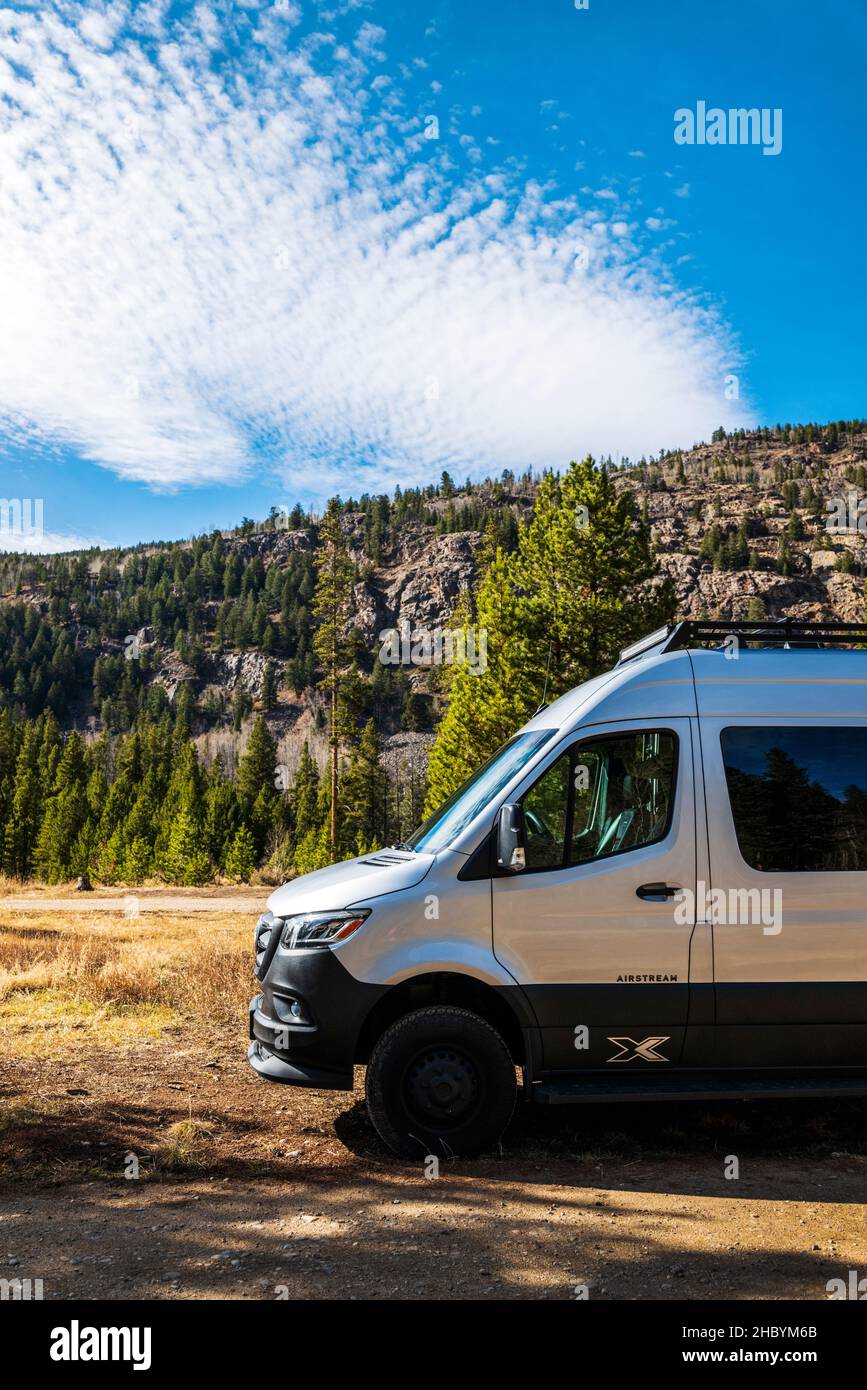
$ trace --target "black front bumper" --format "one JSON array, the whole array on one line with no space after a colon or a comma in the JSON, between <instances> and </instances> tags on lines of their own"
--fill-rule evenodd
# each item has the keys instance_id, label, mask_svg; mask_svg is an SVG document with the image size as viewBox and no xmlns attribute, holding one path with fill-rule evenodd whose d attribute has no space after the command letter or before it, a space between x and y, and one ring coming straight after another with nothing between
<instances>
[{"instance_id":1,"label":"black front bumper","mask_svg":"<svg viewBox=\"0 0 867 1390\"><path fill-rule=\"evenodd\" d=\"M259 980L263 991L250 1002L248 1062L262 1079L321 1089L352 1090L357 1047L364 1020L384 992L384 987L356 980L330 949L307 949L284 951L278 949L268 957L264 976ZM295 1022L288 1012L293 1001L300 1005L302 1018Z\"/></svg>"},{"instance_id":2,"label":"black front bumper","mask_svg":"<svg viewBox=\"0 0 867 1390\"><path fill-rule=\"evenodd\" d=\"M296 1048L304 1045L305 1040L293 1035L295 1029L271 1018L262 1010L266 1005L266 995L260 994L251 999L249 1007L249 1031L252 1040L247 1053L249 1063L261 1078L268 1080L322 1089L353 1090L353 1072L351 1064L347 1069L333 1070L311 1065L306 1059L302 1061L295 1056Z\"/></svg>"}]
</instances>

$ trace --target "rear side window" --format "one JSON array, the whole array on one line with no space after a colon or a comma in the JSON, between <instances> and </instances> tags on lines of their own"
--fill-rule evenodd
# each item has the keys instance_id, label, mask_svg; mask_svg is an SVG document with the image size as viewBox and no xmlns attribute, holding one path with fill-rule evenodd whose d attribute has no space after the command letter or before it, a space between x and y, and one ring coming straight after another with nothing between
<instances>
[{"instance_id":1,"label":"rear side window","mask_svg":"<svg viewBox=\"0 0 867 1390\"><path fill-rule=\"evenodd\" d=\"M721 745L732 812L740 853L749 866L766 872L867 871L867 727L837 727L731 727L721 731Z\"/></svg>"}]
</instances>

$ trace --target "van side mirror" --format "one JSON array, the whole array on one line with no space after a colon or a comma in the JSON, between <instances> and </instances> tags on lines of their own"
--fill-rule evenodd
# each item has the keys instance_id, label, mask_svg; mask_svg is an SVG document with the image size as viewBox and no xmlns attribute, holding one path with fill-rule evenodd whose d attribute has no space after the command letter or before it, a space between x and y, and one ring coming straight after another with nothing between
<instances>
[{"instance_id":1,"label":"van side mirror","mask_svg":"<svg viewBox=\"0 0 867 1390\"><path fill-rule=\"evenodd\" d=\"M504 804L499 811L497 830L498 864L500 868L510 872L521 872L525 867L525 851L522 843L523 815L520 804Z\"/></svg>"}]
</instances>

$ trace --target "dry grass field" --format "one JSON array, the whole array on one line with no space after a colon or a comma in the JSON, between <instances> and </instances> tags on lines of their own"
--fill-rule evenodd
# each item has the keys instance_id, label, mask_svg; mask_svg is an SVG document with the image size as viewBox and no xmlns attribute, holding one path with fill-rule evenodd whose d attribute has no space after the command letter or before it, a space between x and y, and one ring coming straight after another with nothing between
<instances>
[{"instance_id":1,"label":"dry grass field","mask_svg":"<svg viewBox=\"0 0 867 1390\"><path fill-rule=\"evenodd\" d=\"M251 972L250 921L246 915L200 913L186 917L157 911L137 916L85 910L61 922L57 912L10 913L0 932L0 1057L69 1058L92 1049L123 1046L161 1037L182 1016L212 1027L238 1020L255 987Z\"/></svg>"},{"instance_id":2,"label":"dry grass field","mask_svg":"<svg viewBox=\"0 0 867 1390\"><path fill-rule=\"evenodd\" d=\"M246 1006L253 990L251 941L257 890L238 892L228 911L223 890L191 894L187 911L169 907L167 891L137 889L137 917L55 889L16 895L0 884L0 1151L0 1278L43 1277L46 1297L271 1298L281 1288L298 1297L571 1298L581 1282L598 1298L825 1298L827 1280L867 1266L867 1105L860 1102L576 1107L565 1112L521 1109L498 1156L445 1166L438 1180L384 1152L366 1118L361 1093L319 1093L263 1084L246 1065ZM740 1162L739 1178L728 1181L723 1170L731 1154Z\"/></svg>"}]
</instances>

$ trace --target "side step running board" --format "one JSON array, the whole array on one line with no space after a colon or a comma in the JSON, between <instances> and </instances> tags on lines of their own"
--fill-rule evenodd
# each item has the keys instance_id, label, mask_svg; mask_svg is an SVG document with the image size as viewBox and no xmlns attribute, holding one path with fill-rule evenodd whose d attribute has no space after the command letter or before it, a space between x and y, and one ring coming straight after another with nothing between
<instances>
[{"instance_id":1,"label":"side step running board","mask_svg":"<svg viewBox=\"0 0 867 1390\"><path fill-rule=\"evenodd\" d=\"M867 1097L867 1075L792 1077L751 1076L743 1073L669 1075L650 1078L620 1076L615 1079L604 1076L579 1080L548 1080L534 1084L528 1090L527 1099L535 1104L560 1105L587 1103L682 1100L801 1098Z\"/></svg>"}]
</instances>

